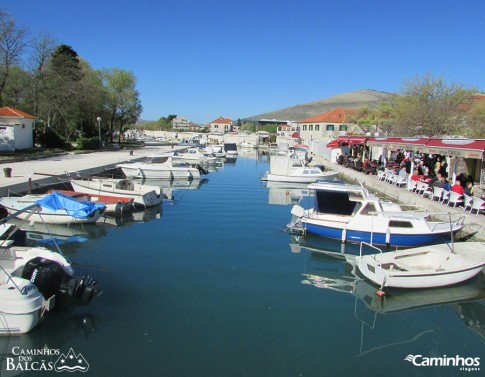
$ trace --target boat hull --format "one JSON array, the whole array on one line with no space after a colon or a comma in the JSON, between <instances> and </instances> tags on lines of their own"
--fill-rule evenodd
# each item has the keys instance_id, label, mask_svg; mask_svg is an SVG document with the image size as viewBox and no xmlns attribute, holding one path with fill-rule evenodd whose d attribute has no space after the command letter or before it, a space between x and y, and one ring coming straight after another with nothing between
<instances>
[{"instance_id":1,"label":"boat hull","mask_svg":"<svg viewBox=\"0 0 485 377\"><path fill-rule=\"evenodd\" d=\"M362 231L350 229L343 230L345 229L319 225L308 222L304 222L304 227L308 233L345 242L351 242L358 243L362 242L371 243L377 245L386 245L398 247L412 247L429 244L445 242L450 240L450 230L437 233L415 234L390 233L390 234L379 232Z\"/></svg>"},{"instance_id":2,"label":"boat hull","mask_svg":"<svg viewBox=\"0 0 485 377\"><path fill-rule=\"evenodd\" d=\"M39 322L43 315L43 308L45 304L44 298L35 286L27 280L13 276L8 283L0 285L0 335L22 334L31 331Z\"/></svg>"},{"instance_id":3,"label":"boat hull","mask_svg":"<svg viewBox=\"0 0 485 377\"><path fill-rule=\"evenodd\" d=\"M34 205L36 201L41 199L45 196L40 195L38 196L32 196L19 198L7 197L0 199L0 204L6 209L9 214L16 214L16 217L22 220L26 220L36 222L42 222L52 224L63 224L86 223L92 223L97 221L105 213L105 209L97 209L85 218L74 217L67 213L64 209L56 210L56 211L43 207L39 211L35 210L28 210L18 213L18 211L22 211L27 207Z\"/></svg>"},{"instance_id":4,"label":"boat hull","mask_svg":"<svg viewBox=\"0 0 485 377\"><path fill-rule=\"evenodd\" d=\"M339 172L330 172L326 174L324 173L320 175L283 175L273 174L268 172L263 179L264 180L275 182L279 182L302 183L312 183L316 182L320 180L331 180L336 178Z\"/></svg>"},{"instance_id":5,"label":"boat hull","mask_svg":"<svg viewBox=\"0 0 485 377\"><path fill-rule=\"evenodd\" d=\"M362 256L356 257L356 262L361 273L371 281L383 287L406 288L431 288L447 286L457 284L470 279L480 273L485 265L485 244L478 242L462 242L454 245L454 253L451 246L444 244L434 245L393 252Z\"/></svg>"},{"instance_id":6,"label":"boat hull","mask_svg":"<svg viewBox=\"0 0 485 377\"><path fill-rule=\"evenodd\" d=\"M73 179L70 181L74 191L76 191L94 195L105 195L114 196L122 198L133 198L133 204L140 206L149 207L159 205L162 201L162 191L159 187L142 185L137 184L127 180L108 180L101 179L81 180Z\"/></svg>"}]
</instances>

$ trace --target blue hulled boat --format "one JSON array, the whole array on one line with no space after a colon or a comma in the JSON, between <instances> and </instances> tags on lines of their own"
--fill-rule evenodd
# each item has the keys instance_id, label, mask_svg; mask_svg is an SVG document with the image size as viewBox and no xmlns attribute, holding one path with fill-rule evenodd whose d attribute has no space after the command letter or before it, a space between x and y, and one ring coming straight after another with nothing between
<instances>
[{"instance_id":1,"label":"blue hulled boat","mask_svg":"<svg viewBox=\"0 0 485 377\"><path fill-rule=\"evenodd\" d=\"M298 205L293 206L291 212L293 216L292 221L287 226L292 230L307 233L338 240L345 242L365 242L377 245L386 245L396 247L413 247L422 245L446 242L452 235L463 228L463 216L452 220L432 221L430 213L419 211L404 211L398 204L382 200L376 196L370 194L366 188L360 185L355 185L337 182L318 182L308 186L314 196L314 207L306 210Z\"/></svg>"}]
</instances>

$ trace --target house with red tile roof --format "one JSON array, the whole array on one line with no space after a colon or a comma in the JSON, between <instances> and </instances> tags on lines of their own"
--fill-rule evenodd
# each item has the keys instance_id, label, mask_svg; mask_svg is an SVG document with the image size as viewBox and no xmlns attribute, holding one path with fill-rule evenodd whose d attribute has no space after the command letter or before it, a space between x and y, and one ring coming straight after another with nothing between
<instances>
[{"instance_id":1,"label":"house with red tile roof","mask_svg":"<svg viewBox=\"0 0 485 377\"><path fill-rule=\"evenodd\" d=\"M0 151L13 151L31 148L34 146L33 141L33 126L34 122L37 118L20 110L8 107L0 107Z\"/></svg>"},{"instance_id":2,"label":"house with red tile roof","mask_svg":"<svg viewBox=\"0 0 485 377\"><path fill-rule=\"evenodd\" d=\"M209 124L211 134L212 133L227 133L233 131L234 123L231 119L220 116L220 117L214 120Z\"/></svg>"},{"instance_id":3,"label":"house with red tile roof","mask_svg":"<svg viewBox=\"0 0 485 377\"><path fill-rule=\"evenodd\" d=\"M316 139L329 139L337 137L341 135L345 135L354 128L348 121L349 116L355 113L356 109L336 108L326 112L310 117L298 122L300 136L303 140Z\"/></svg>"}]
</instances>

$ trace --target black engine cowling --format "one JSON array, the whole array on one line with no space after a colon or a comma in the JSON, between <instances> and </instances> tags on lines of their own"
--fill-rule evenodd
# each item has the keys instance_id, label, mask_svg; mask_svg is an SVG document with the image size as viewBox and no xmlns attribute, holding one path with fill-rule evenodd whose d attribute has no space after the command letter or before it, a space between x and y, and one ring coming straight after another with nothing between
<instances>
[{"instance_id":1,"label":"black engine cowling","mask_svg":"<svg viewBox=\"0 0 485 377\"><path fill-rule=\"evenodd\" d=\"M61 302L67 299L71 300L75 303L80 304L87 304L95 297L103 293L95 280L89 276L84 276L80 278L69 275L59 263L42 257L36 257L27 262L24 267L22 273L22 278L29 280L34 284L46 299L54 295L56 296L56 302Z\"/></svg>"}]
</instances>

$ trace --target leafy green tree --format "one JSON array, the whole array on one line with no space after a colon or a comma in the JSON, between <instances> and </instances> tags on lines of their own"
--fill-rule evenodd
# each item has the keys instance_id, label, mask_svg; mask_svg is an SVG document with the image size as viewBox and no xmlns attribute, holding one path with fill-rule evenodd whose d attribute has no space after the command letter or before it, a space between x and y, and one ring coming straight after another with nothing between
<instances>
[{"instance_id":1,"label":"leafy green tree","mask_svg":"<svg viewBox=\"0 0 485 377\"><path fill-rule=\"evenodd\" d=\"M136 88L136 79L133 72L122 70L117 68L113 68L104 71L103 75L105 88L107 93L107 109L110 115L109 132L110 138L112 143L115 127L119 132L119 139L121 142L121 136L125 126L131 123L135 123L142 111L142 106L139 98L139 94Z\"/></svg>"},{"instance_id":2,"label":"leafy green tree","mask_svg":"<svg viewBox=\"0 0 485 377\"><path fill-rule=\"evenodd\" d=\"M462 84L455 83L447 84L441 77L432 77L429 73L423 77L416 77L406 81L402 90L400 96L396 96L394 101L396 120L396 129L402 135L420 135L432 137L447 135L451 134L456 130L458 125L462 122L460 107L473 94L474 90L464 88Z\"/></svg>"}]
</instances>

